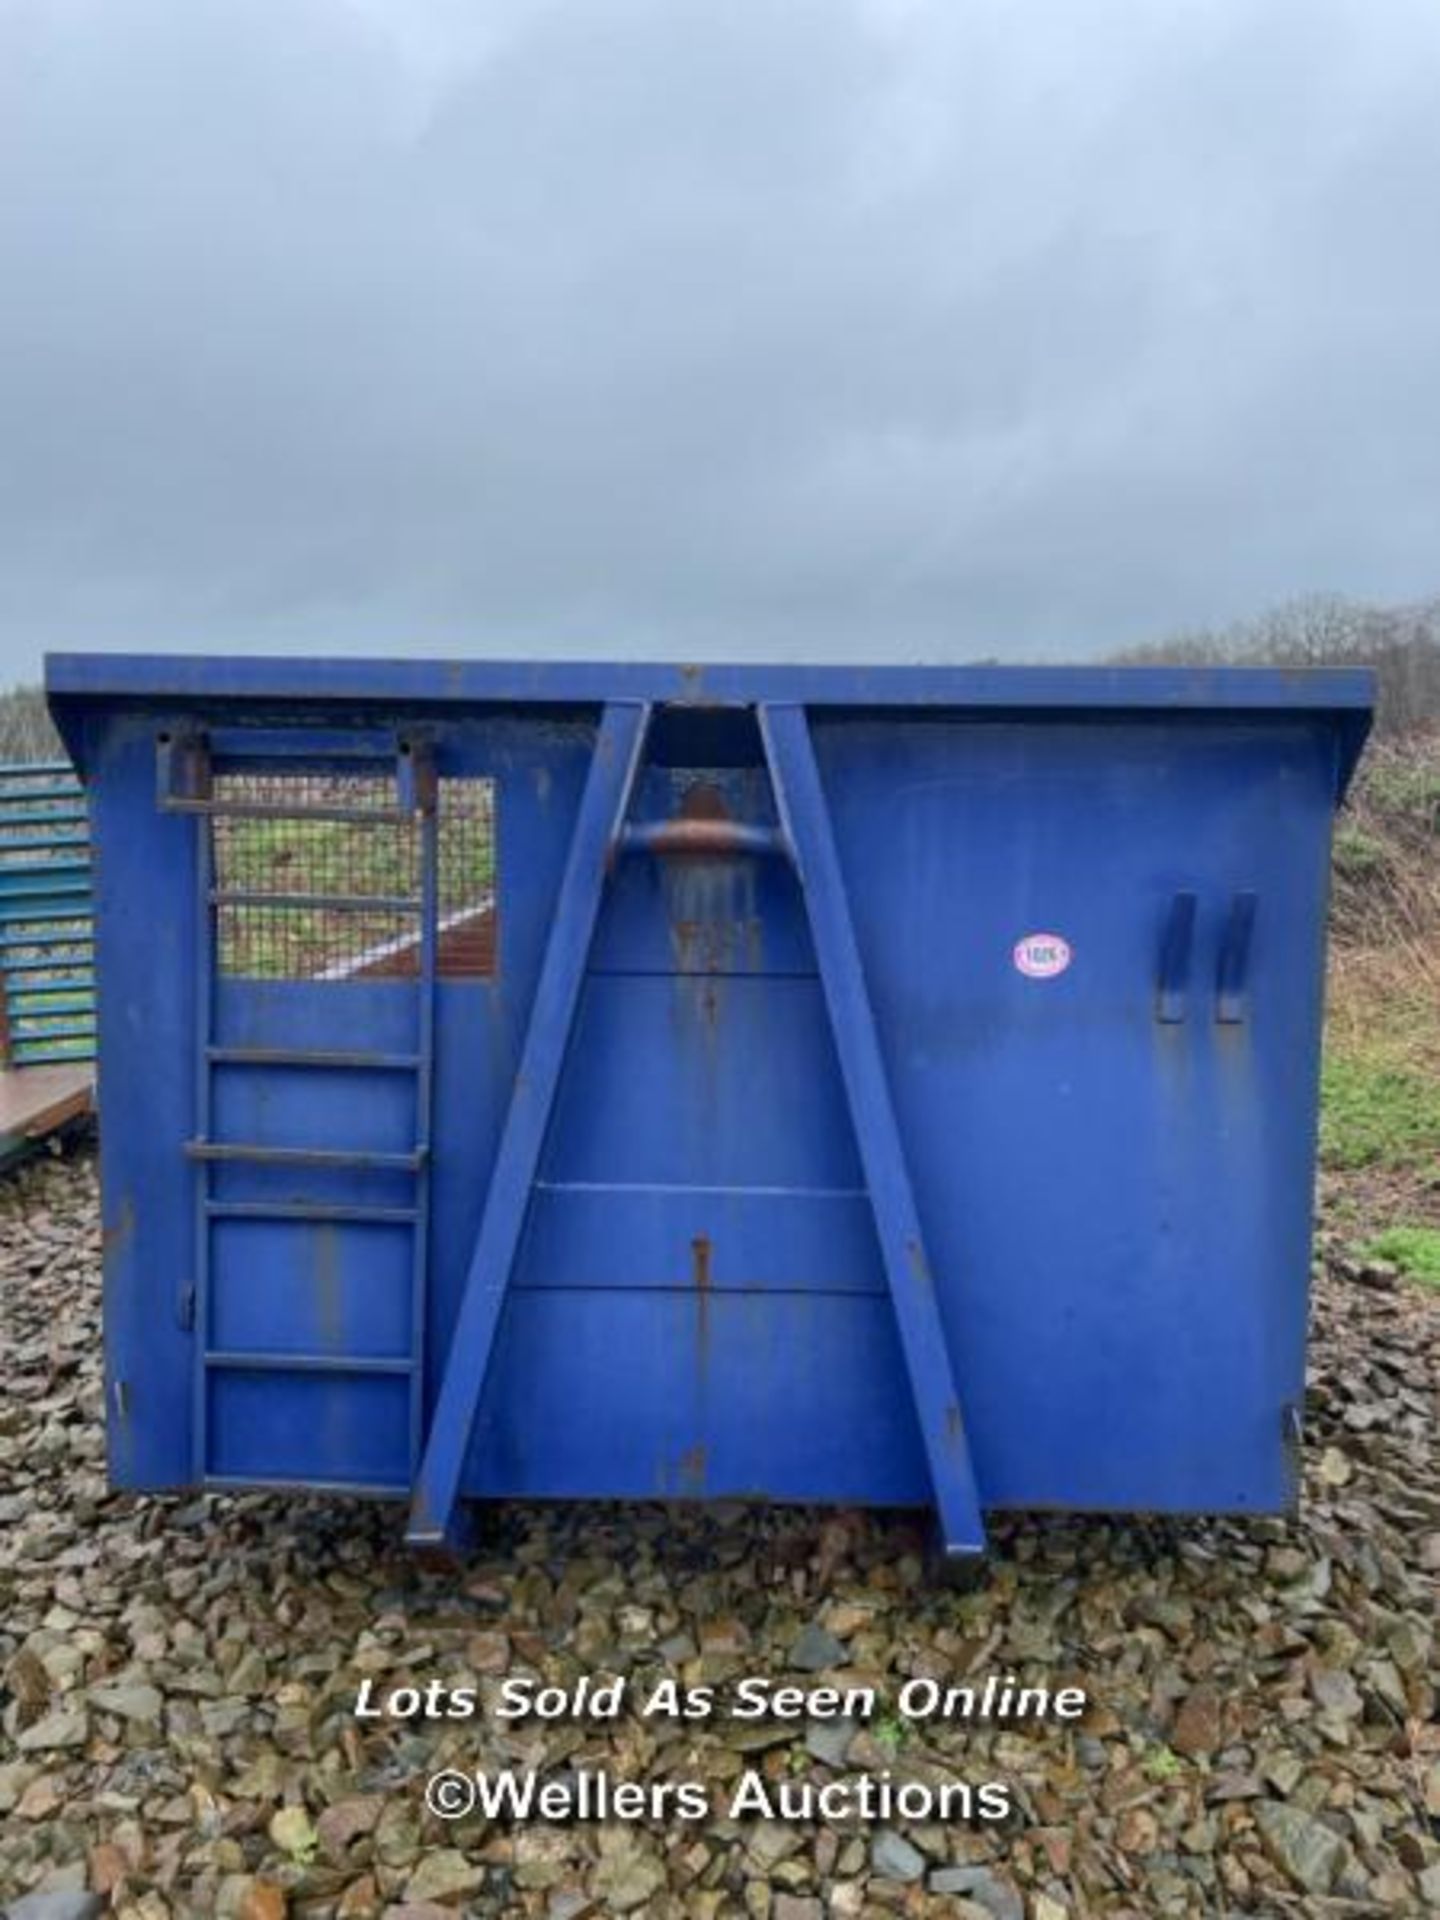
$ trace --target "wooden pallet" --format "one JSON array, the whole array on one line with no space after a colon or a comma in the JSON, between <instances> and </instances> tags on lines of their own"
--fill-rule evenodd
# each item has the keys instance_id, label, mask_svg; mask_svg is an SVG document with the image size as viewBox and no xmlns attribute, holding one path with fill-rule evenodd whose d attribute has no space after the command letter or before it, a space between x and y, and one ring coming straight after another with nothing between
<instances>
[{"instance_id":1,"label":"wooden pallet","mask_svg":"<svg viewBox=\"0 0 1440 1920\"><path fill-rule=\"evenodd\" d=\"M40 1065L0 1070L0 1166L7 1165L31 1150L47 1136L92 1112L94 1104L94 1064L83 1062Z\"/></svg>"}]
</instances>

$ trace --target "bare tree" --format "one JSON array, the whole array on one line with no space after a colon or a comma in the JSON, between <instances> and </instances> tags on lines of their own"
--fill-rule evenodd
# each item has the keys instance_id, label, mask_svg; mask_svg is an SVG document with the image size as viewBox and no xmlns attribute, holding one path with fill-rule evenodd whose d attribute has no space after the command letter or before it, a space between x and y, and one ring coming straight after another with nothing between
<instances>
[{"instance_id":1,"label":"bare tree","mask_svg":"<svg viewBox=\"0 0 1440 1920\"><path fill-rule=\"evenodd\" d=\"M1318 594L1292 601L1263 615L1218 631L1183 631L1165 640L1126 649L1111 657L1122 664L1267 665L1298 668L1331 665L1370 665L1377 673L1377 728L1385 734L1405 733L1440 722L1440 599L1400 606L1374 605Z\"/></svg>"},{"instance_id":2,"label":"bare tree","mask_svg":"<svg viewBox=\"0 0 1440 1920\"><path fill-rule=\"evenodd\" d=\"M42 689L34 686L22 686L0 694L0 761L29 762L64 759L64 750L48 714Z\"/></svg>"}]
</instances>

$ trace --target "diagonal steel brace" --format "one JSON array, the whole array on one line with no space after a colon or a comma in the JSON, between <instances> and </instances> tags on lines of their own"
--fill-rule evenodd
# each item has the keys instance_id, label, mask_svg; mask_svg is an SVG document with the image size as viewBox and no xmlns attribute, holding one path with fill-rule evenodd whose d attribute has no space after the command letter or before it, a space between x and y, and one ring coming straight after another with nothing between
<instances>
[{"instance_id":1,"label":"diagonal steel brace","mask_svg":"<svg viewBox=\"0 0 1440 1920\"><path fill-rule=\"evenodd\" d=\"M781 826L790 842L813 938L821 978L936 1501L944 1558L951 1563L984 1553L985 1536L969 1445L847 900L843 876L805 710L797 705L768 705L758 711Z\"/></svg>"},{"instance_id":2,"label":"diagonal steel brace","mask_svg":"<svg viewBox=\"0 0 1440 1920\"><path fill-rule=\"evenodd\" d=\"M457 1539L457 1503L462 1473L569 1040L603 891L610 852L626 812L648 725L649 705L612 703L605 706L580 804L504 1128L429 1431L412 1492L406 1540L413 1546L432 1547Z\"/></svg>"}]
</instances>

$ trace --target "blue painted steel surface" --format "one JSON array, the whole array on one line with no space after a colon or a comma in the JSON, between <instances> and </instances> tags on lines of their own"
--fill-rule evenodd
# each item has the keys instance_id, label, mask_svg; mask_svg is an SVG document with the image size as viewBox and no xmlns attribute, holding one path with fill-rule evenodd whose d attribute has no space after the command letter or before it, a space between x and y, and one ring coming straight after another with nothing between
<instances>
[{"instance_id":1,"label":"blue painted steel surface","mask_svg":"<svg viewBox=\"0 0 1440 1920\"><path fill-rule=\"evenodd\" d=\"M876 1225L878 1242L941 1527L941 1545L947 1556L971 1555L983 1549L984 1534L970 1448L944 1330L939 1319L934 1278L900 1140L824 792L804 709L790 705L759 708L759 723L782 825L794 848L797 880L808 903L818 966Z\"/></svg>"},{"instance_id":2,"label":"blue painted steel surface","mask_svg":"<svg viewBox=\"0 0 1440 1920\"><path fill-rule=\"evenodd\" d=\"M409 1535L416 1545L445 1537L452 1527L460 1482L493 1347L570 1038L612 845L622 827L649 721L648 706L607 704L602 716L547 943L503 1133L495 1161L431 1427L412 1498Z\"/></svg>"},{"instance_id":3,"label":"blue painted steel surface","mask_svg":"<svg viewBox=\"0 0 1440 1920\"><path fill-rule=\"evenodd\" d=\"M91 925L90 859L85 797L71 765L61 762L0 764L0 1065L16 1067L93 1059L95 1052L95 1001Z\"/></svg>"},{"instance_id":4,"label":"blue painted steel surface","mask_svg":"<svg viewBox=\"0 0 1440 1920\"><path fill-rule=\"evenodd\" d=\"M454 1530L454 1497L707 1495L937 1504L952 1551L979 1545L978 1507L1278 1511L1294 1498L1291 1424L1301 1401L1330 823L1369 720L1369 675L1078 670L760 669L65 658L50 663L51 704L91 791L96 841L111 1478L120 1486L315 1485L410 1496L416 1539ZM394 759L417 739L442 781L474 775L494 782L496 967L483 977L328 978L251 978L216 971L202 762L341 767L347 746Z\"/></svg>"}]
</instances>

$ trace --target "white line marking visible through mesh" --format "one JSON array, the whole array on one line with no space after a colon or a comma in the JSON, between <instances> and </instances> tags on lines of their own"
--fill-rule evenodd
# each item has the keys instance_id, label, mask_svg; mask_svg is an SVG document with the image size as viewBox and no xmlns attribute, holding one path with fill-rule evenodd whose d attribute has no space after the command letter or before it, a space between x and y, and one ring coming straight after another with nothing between
<instances>
[{"instance_id":1,"label":"white line marking visible through mesh","mask_svg":"<svg viewBox=\"0 0 1440 1920\"><path fill-rule=\"evenodd\" d=\"M321 981L332 981L347 978L397 954L418 946L421 937L418 931L398 936L374 946L355 956L326 969L312 978ZM437 938L466 921L478 917L493 905L493 890L475 902L442 917L437 924Z\"/></svg>"}]
</instances>

